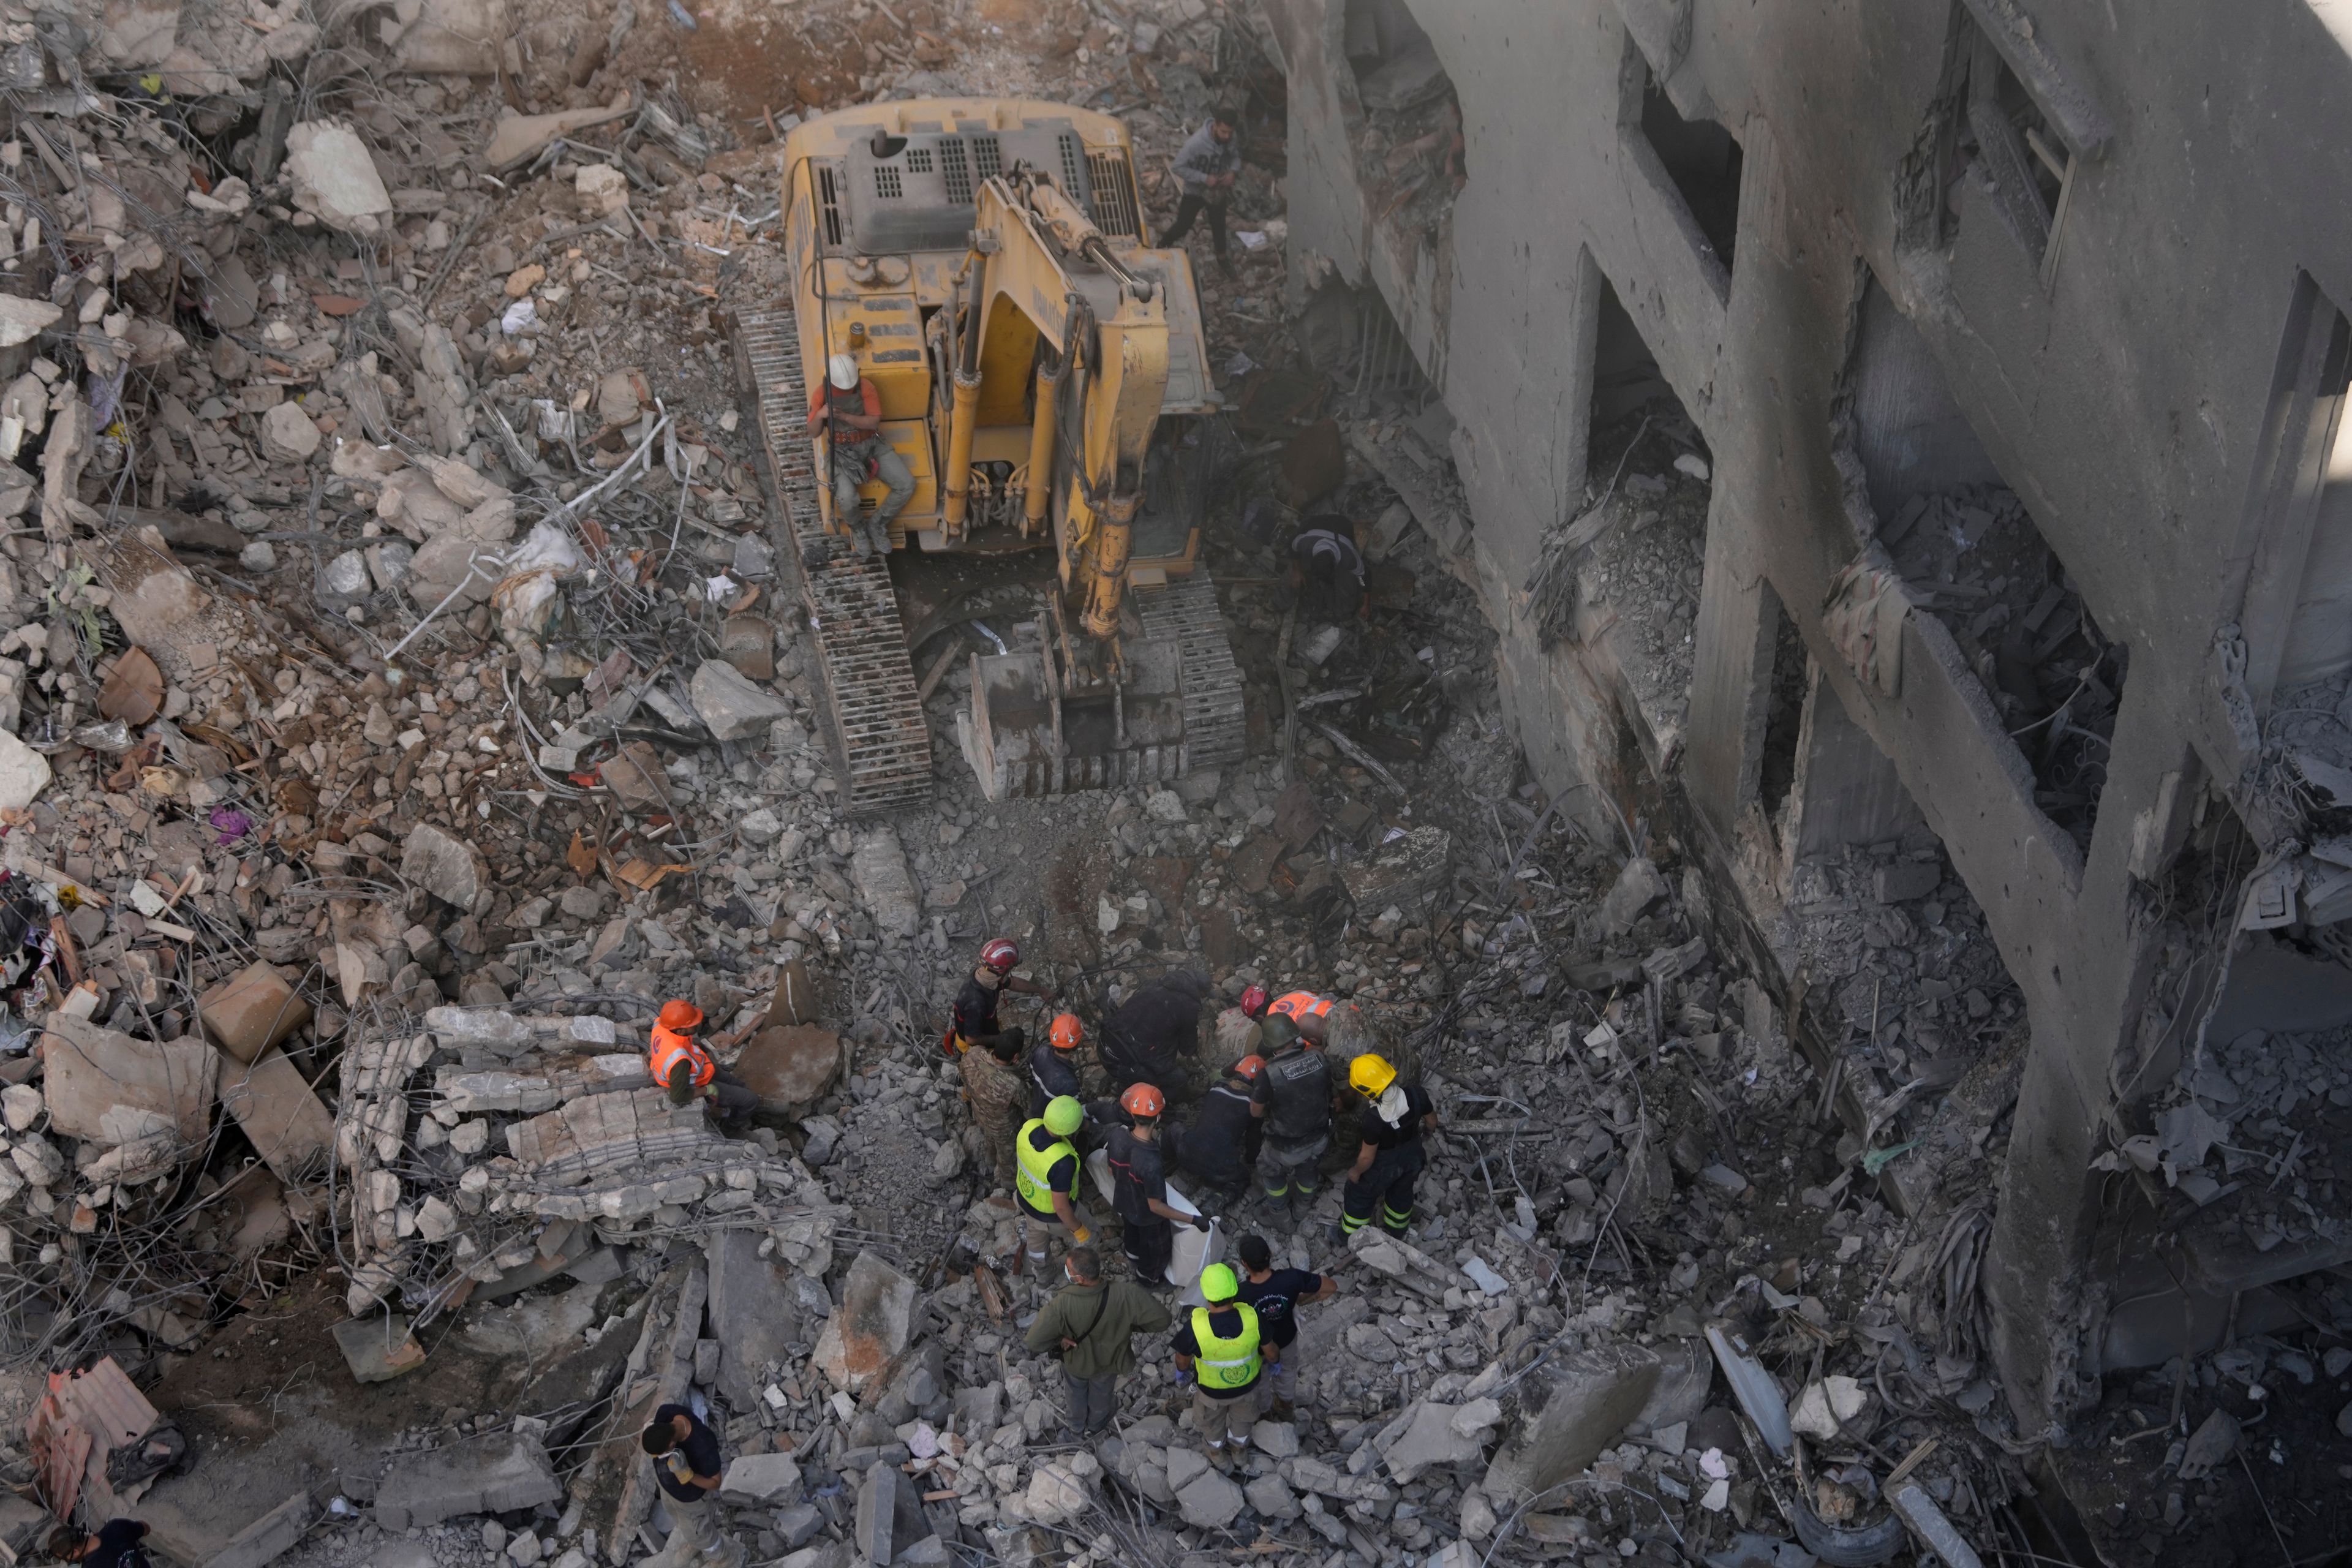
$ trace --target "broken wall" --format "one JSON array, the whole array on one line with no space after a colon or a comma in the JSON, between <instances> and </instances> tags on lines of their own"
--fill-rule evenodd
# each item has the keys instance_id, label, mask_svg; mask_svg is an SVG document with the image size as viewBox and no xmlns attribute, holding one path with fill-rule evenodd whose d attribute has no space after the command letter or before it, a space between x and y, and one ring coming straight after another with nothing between
<instances>
[{"instance_id":1,"label":"broken wall","mask_svg":"<svg viewBox=\"0 0 2352 1568\"><path fill-rule=\"evenodd\" d=\"M1990 1278L2007 1393L2028 1430L2082 1404L2075 1328L2096 1310L2091 1161L2134 1112L2110 1091L2108 1064L2141 1020L2151 970L2134 901L2168 863L2207 776L2227 789L2250 761L2215 636L2246 612L2257 701L2279 668L2333 668L2326 650L2286 649L2318 501L2305 497L2291 528L2263 496L2301 348L2294 322L2352 301L2352 214L2305 195L2352 174L2352 59L2330 22L2294 0L2270 0L2228 16L2174 3L2125 20L2048 6L1890 5L1832 21L1797 5L1472 0L1413 12L1462 96L1466 173L1437 267L1417 260L1429 237L1389 232L1354 171L1359 117L1339 0L1264 0L1290 78L1291 246L1380 290L1443 376L1474 539L1463 566L1497 631L1507 710L1547 790L1624 797L1635 785L1687 798L1691 820L1723 860L1756 792L1781 605L1835 705L1882 758L1975 900L2032 1025ZM1874 546L1904 496L1974 485L2013 491L2097 632L2130 656L2076 835L2036 799L2050 788L2010 736L1997 671L1979 669L1937 614L1892 600L1878 659L1858 662L1821 616L1834 574ZM1543 639L1525 589L1549 536L1579 520L1608 477L1587 460L1603 290L1615 295L1715 460L1687 721L1675 746L1628 745L1639 720L1598 650ZM1640 127L1650 79L1685 121L1715 121L1741 148L1735 270L1723 263ZM2025 108L2007 123L1969 120L1969 70ZM2029 182L1995 176L2021 124L2040 143Z\"/></svg>"}]
</instances>

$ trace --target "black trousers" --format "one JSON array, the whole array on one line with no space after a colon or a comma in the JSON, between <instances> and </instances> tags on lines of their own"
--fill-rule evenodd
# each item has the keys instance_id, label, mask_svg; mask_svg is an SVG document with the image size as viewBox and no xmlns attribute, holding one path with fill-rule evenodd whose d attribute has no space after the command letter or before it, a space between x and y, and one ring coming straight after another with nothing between
<instances>
[{"instance_id":1,"label":"black trousers","mask_svg":"<svg viewBox=\"0 0 2352 1568\"><path fill-rule=\"evenodd\" d=\"M1417 1140L1379 1152L1360 1179L1348 1181L1343 1189L1342 1233L1350 1234L1373 1221L1376 1213L1382 1228L1400 1237L1406 1231L1414 1212L1416 1182L1427 1161L1421 1141Z\"/></svg>"},{"instance_id":2,"label":"black trousers","mask_svg":"<svg viewBox=\"0 0 2352 1568\"><path fill-rule=\"evenodd\" d=\"M1212 199L1188 191L1181 195L1176 213L1168 229L1159 239L1156 248L1166 248L1183 239L1189 233L1196 217L1205 211L1209 218L1214 253L1222 261L1227 258L1228 248L1226 227L1227 203L1223 199Z\"/></svg>"},{"instance_id":3,"label":"black trousers","mask_svg":"<svg viewBox=\"0 0 2352 1568\"><path fill-rule=\"evenodd\" d=\"M1132 1220L1121 1215L1124 1249L1139 1284L1154 1285L1165 1282L1172 1255L1174 1228L1172 1222L1155 1215L1145 1220Z\"/></svg>"}]
</instances>

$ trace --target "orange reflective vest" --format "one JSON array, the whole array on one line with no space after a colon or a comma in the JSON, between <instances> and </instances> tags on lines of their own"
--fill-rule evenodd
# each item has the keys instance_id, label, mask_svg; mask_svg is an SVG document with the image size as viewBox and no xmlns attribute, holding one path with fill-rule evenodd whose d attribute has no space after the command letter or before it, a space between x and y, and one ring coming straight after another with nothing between
<instances>
[{"instance_id":1,"label":"orange reflective vest","mask_svg":"<svg viewBox=\"0 0 2352 1568\"><path fill-rule=\"evenodd\" d=\"M708 1087L715 1078L716 1065L712 1058L691 1037L657 1024L652 1030L648 1068L656 1084L666 1088L677 1064L682 1059L690 1064L691 1083L697 1088Z\"/></svg>"},{"instance_id":2,"label":"orange reflective vest","mask_svg":"<svg viewBox=\"0 0 2352 1568\"><path fill-rule=\"evenodd\" d=\"M1334 1001L1308 992L1299 991L1285 994L1274 1002L1268 1009L1269 1016L1286 1016L1297 1020L1307 1017L1321 1018L1328 1015L1334 1006Z\"/></svg>"}]
</instances>

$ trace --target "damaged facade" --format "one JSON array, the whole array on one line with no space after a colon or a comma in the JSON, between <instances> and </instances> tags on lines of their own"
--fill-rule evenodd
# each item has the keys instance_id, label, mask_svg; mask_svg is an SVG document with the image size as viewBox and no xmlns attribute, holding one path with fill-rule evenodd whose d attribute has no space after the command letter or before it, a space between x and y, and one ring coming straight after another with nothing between
<instances>
[{"instance_id":1,"label":"damaged facade","mask_svg":"<svg viewBox=\"0 0 2352 1568\"><path fill-rule=\"evenodd\" d=\"M1510 716L1538 777L1601 836L1646 810L1704 870L1715 931L1753 957L1844 1117L1847 1157L1933 1146L1952 1130L1998 1173L1982 1262L1990 1354L2014 1442L2074 1500L2106 1561L2150 1560L2179 1516L2179 1483L2103 1453L2134 1420L2182 1426L2181 1386L2243 1390L2297 1323L2346 1325L2339 1174L2352 998L2341 921L2346 581L2343 403L2352 242L2340 205L2303 199L2342 182L2352 67L2341 22L2297 0L2237 12L2125 16L2000 0L1881 6L1831 20L1792 7L1659 0L1559 6L1403 0L1265 0L1265 44L1288 78L1291 285L1376 295L1441 396L1469 522L1451 563L1495 628ZM1427 131L1395 101L1405 79L1446 82L1462 123L1459 185L1433 216L1394 164ZM1932 1201L1898 1154L1871 1167L1898 1213ZM2333 1423L2324 1412L2279 1454L2309 1468Z\"/></svg>"}]
</instances>

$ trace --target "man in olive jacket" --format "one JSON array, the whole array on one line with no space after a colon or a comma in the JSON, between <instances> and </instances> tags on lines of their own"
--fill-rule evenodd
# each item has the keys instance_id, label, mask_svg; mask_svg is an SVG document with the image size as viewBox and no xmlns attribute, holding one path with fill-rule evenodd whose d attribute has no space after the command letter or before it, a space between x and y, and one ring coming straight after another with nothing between
<instances>
[{"instance_id":1,"label":"man in olive jacket","mask_svg":"<svg viewBox=\"0 0 2352 1568\"><path fill-rule=\"evenodd\" d=\"M1131 1335L1166 1331L1171 1324L1169 1310L1149 1291L1129 1279L1106 1284L1101 1278L1099 1255L1090 1245L1073 1247L1064 1261L1068 1284L1042 1309L1024 1339L1033 1354L1059 1351L1069 1388L1069 1427L1077 1436L1091 1436L1106 1429L1115 1414L1117 1380L1138 1365L1129 1342Z\"/></svg>"}]
</instances>

